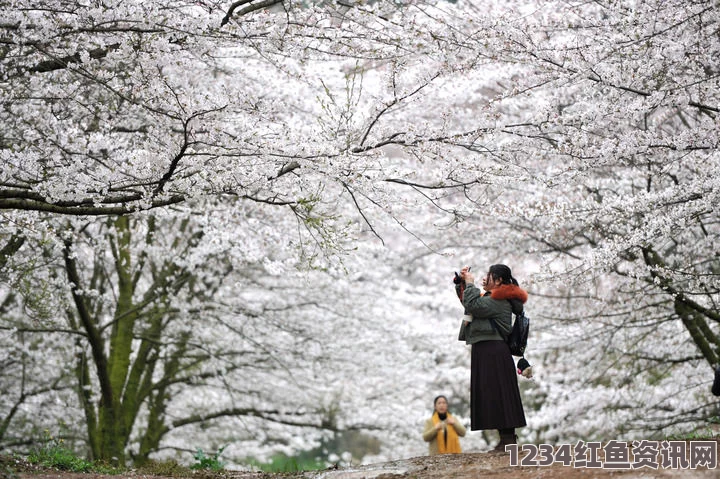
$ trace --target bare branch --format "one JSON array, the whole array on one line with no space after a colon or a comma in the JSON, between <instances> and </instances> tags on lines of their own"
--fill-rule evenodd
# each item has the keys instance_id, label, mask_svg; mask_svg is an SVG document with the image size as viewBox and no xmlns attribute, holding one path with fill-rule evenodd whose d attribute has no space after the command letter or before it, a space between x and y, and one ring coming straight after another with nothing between
<instances>
[{"instance_id":1,"label":"bare branch","mask_svg":"<svg viewBox=\"0 0 720 479\"><path fill-rule=\"evenodd\" d=\"M247 14L282 2L282 0L264 0L252 5L248 5L252 3L253 0L238 0L231 5L221 22L221 27L228 23L238 7L245 5L247 5L236 14L242 16Z\"/></svg>"},{"instance_id":2,"label":"bare branch","mask_svg":"<svg viewBox=\"0 0 720 479\"><path fill-rule=\"evenodd\" d=\"M356 198L353 192L348 185L344 182L342 182L342 185L350 195L355 205L357 210L360 214L370 229L373 234L380 240L383 245L385 245L383 238L379 235L364 213L363 209L358 203Z\"/></svg>"},{"instance_id":3,"label":"bare branch","mask_svg":"<svg viewBox=\"0 0 720 479\"><path fill-rule=\"evenodd\" d=\"M73 55L57 58L41 62L35 66L27 70L33 73L43 73L67 68L70 63L81 63L81 57L80 53L76 53ZM121 46L117 43L104 48L99 48L88 51L88 53L91 59L98 59L106 57L109 52L116 50Z\"/></svg>"},{"instance_id":4,"label":"bare branch","mask_svg":"<svg viewBox=\"0 0 720 479\"><path fill-rule=\"evenodd\" d=\"M101 200L95 201L90 199L78 201L67 201L52 203L37 195L37 198L0 198L0 210L18 210L35 211L74 216L97 216L130 214L140 210L150 209L162 207L183 202L186 198L182 195L176 195L160 200L153 200L146 204L140 204L141 196L120 198L113 200ZM103 203L115 203L119 206L99 206Z\"/></svg>"}]
</instances>

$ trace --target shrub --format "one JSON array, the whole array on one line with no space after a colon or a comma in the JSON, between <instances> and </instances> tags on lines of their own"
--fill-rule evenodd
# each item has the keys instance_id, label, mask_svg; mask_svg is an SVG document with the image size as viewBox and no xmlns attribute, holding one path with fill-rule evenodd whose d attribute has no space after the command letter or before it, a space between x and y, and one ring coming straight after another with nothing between
<instances>
[{"instance_id":1,"label":"shrub","mask_svg":"<svg viewBox=\"0 0 720 479\"><path fill-rule=\"evenodd\" d=\"M269 462L262 463L253 459L249 460L248 464L264 472L271 473L291 473L314 470L321 470L326 468L327 464L319 458L310 458L302 456L293 457L282 454L277 454L272 456Z\"/></svg>"},{"instance_id":2,"label":"shrub","mask_svg":"<svg viewBox=\"0 0 720 479\"><path fill-rule=\"evenodd\" d=\"M65 447L62 439L58 439L48 436L47 442L41 447L31 452L28 457L28 462L46 467L50 467L66 471L77 472L89 472L93 470L93 464L85 459L80 457L72 451Z\"/></svg>"},{"instance_id":3,"label":"shrub","mask_svg":"<svg viewBox=\"0 0 720 479\"><path fill-rule=\"evenodd\" d=\"M220 471L224 469L224 463L219 458L226 446L224 446L211 456L206 456L202 449L198 449L194 457L197 462L191 466L191 469L198 470L203 470Z\"/></svg>"}]
</instances>

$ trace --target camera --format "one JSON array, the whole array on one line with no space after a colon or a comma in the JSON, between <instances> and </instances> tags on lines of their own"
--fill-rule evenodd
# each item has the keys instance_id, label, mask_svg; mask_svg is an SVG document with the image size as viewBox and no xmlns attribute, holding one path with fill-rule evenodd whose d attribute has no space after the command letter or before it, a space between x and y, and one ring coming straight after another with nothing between
<instances>
[{"instance_id":1,"label":"camera","mask_svg":"<svg viewBox=\"0 0 720 479\"><path fill-rule=\"evenodd\" d=\"M457 285L464 283L464 281L461 277L458 272L454 272L454 274L453 283ZM468 267L468 271L470 271L471 267Z\"/></svg>"}]
</instances>

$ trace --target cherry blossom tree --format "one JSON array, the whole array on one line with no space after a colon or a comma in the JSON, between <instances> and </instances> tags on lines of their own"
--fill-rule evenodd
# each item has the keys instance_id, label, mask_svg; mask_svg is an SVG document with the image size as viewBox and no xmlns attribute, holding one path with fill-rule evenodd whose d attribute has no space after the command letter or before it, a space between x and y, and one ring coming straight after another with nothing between
<instances>
[{"instance_id":1,"label":"cherry blossom tree","mask_svg":"<svg viewBox=\"0 0 720 479\"><path fill-rule=\"evenodd\" d=\"M73 445L86 445L91 458L124 461L127 454L138 463L159 452L168 456L227 445L227 457L238 463L252 450L258 457L284 446L288 452L311 448L323 439L344 431L378 431L377 415L403 421L398 411L422 399L423 387L408 387L421 379L432 358L432 348L418 346L425 336L412 330L413 322L394 320L403 314L383 300L389 291L378 289L399 280L383 280L377 263L372 274L362 273L364 258L381 253L370 251L347 261L344 270L326 271L298 268L298 256L284 243L269 240L277 229L290 230L270 205L232 218L231 209L216 205L221 210L198 221L192 209L165 214L138 213L131 217L90 220L79 218L60 222L54 237L43 244L45 261L12 283L23 294L4 289L6 311L0 324L9 354L3 365L4 408L8 406L6 447L33 443L45 426ZM38 252L22 250L12 257L14 271ZM402 384L407 383L404 402L394 401ZM33 418L35 407L44 407L44 414ZM296 222L295 216L289 213L284 221ZM288 435L299 439L288 443Z\"/></svg>"},{"instance_id":2,"label":"cherry blossom tree","mask_svg":"<svg viewBox=\"0 0 720 479\"><path fill-rule=\"evenodd\" d=\"M450 273L464 263L479 269L496 262L510 263L531 291L535 362L544 375L531 388L533 409L525 439L558 441L593 436L660 435L695 426L718 412L708 393L712 370L718 363L718 98L718 8L710 1L468 2L382 2L302 5L291 2L178 3L132 2L112 7L58 1L42 10L27 4L3 15L2 114L0 205L4 212L0 270L7 285L36 274L25 259L49 238L58 238L42 257L66 274L44 277L73 306L97 300L66 273L73 262L92 279L92 258L108 264L119 237L108 225L134 221L144 233L153 210L167 226L185 215L214 225L197 245L196 284L214 291L202 300L185 292L145 306L164 309L164 320L224 304L211 312L221 329L197 331L205 342L237 326L227 315L248 314L240 299L261 302L262 318L271 318L272 287L296 275L288 265L312 266L306 279L341 296L346 280L332 281L344 269L369 297L337 307L284 303L292 318L298 316L311 354L277 384L311 384L288 410L315 403L334 411L360 411L355 423L343 413L331 415L345 427L368 427L379 410L395 427L385 437L411 439L421 417L404 418L408 408L360 405L374 377L368 370L393 371L382 391L415 411L427 409L422 395L447 385L459 397L466 385L467 350L454 341L456 301L449 285ZM173 422L169 418L151 430L125 431L125 445L139 457L165 447L188 448L181 433L207 400L173 389ZM189 267L153 242L134 246L130 258L147 258L158 270ZM338 329L328 354L338 369L315 368L315 343L331 324ZM237 394L250 383L229 378L245 369L231 369L206 380ZM287 434L281 424L295 420L278 413L278 428L247 422L247 430L277 438ZM273 407L284 402L259 376L255 398ZM238 268L260 263L252 280L238 278ZM351 321L312 320L330 309ZM152 274L146 270L139 291L153 292ZM135 358L143 341L137 337L123 355ZM413 362L377 360L386 354L415 357ZM222 356L244 343L208 349ZM136 410L139 418L151 418L148 401ZM230 438L219 426L206 441ZM282 278L274 277L274 254L281 258ZM164 438L143 442L143 436L166 429ZM7 300L19 320L22 300ZM358 350L369 354L360 366L351 359ZM49 297L35 292L30 303L36 307ZM125 308L114 298L108 318ZM179 321L173 334L187 333L188 323ZM260 320L258 335L275 339ZM128 310L144 301L133 293ZM320 377L342 387L322 388ZM90 395L103 390L99 383L87 388ZM165 237L191 242L191 234ZM315 296L310 286L296 296ZM409 316L429 321L392 321ZM233 251L226 263L217 254ZM414 450L397 446L394 455ZM224 399L211 403L222 412ZM289 354L278 365L298 359Z\"/></svg>"},{"instance_id":3,"label":"cherry blossom tree","mask_svg":"<svg viewBox=\"0 0 720 479\"><path fill-rule=\"evenodd\" d=\"M473 185L466 191L477 207L457 232L464 239L475 230L485 237L477 240L486 257L494 251L498 259L526 251L542 272L536 279L540 314L555 323L548 332L547 410L536 416L534 427L553 439L591 435L662 435L696 425L717 415L716 401L708 394L713 368L718 365L717 171L718 67L713 59L720 46L715 35L719 13L713 2L602 2L575 4L516 2L510 12L478 21L467 15L447 16L434 33L455 61L466 61L468 76L455 80L457 86L476 79L479 109L467 110L446 101L432 112L459 126L435 130L412 141L455 146L455 154L474 159L474 170L463 170L463 178L483 178L489 186ZM474 100L466 89L448 88L448 92L463 91L466 103ZM406 128L394 117L396 132Z\"/></svg>"},{"instance_id":4,"label":"cherry blossom tree","mask_svg":"<svg viewBox=\"0 0 720 479\"><path fill-rule=\"evenodd\" d=\"M200 302L222 301L221 294L238 297L221 278L250 259L264 262L273 246L287 248L312 267L327 267L329 255L342 253L349 222L334 213L338 197L358 212L371 232L375 227L363 212L368 203L382 210L391 197L362 174L379 169L380 150L352 157L342 127L359 101L350 90L350 104L337 103L346 85L341 64L327 61L350 50L359 59L370 52L378 62L394 58L396 46L359 48L372 38L335 29L330 39L320 36L324 20L337 21L336 10L288 9L290 16L261 14L237 21L251 10L220 9L211 4L130 3L119 8L60 1L39 9L31 5L10 10L4 18L3 89L9 99L2 109L9 128L3 132L2 208L8 211L4 225L3 271L8 302L20 284L27 284L17 315L3 317L10 344L20 335L38 335L37 348L48 335L65 346L52 349L58 386L45 396L84 421L86 433L74 423L67 435L82 437L92 457L123 462L127 448L138 459L146 458L169 432L214 418L254 416L266 422L331 429L316 408L306 409L316 422L292 417L314 400L331 411L344 396L335 389L296 396L300 404L277 411L278 393L302 383L300 377L315 370L321 356L312 347L302 363L290 353L272 360L274 347L263 343L258 363L268 362L273 383L261 380L228 381L228 376L252 369L248 364L200 367L226 356L241 357L242 340L226 351L191 341L189 316L207 314ZM164 256L152 219L139 212L187 203L206 211L223 211L233 230L213 229L213 238L203 242L195 262ZM6 423L35 425L20 374L4 377L17 396L8 396ZM178 390L197 382L210 391L221 386L249 397L241 406L211 403ZM259 318L259 329L248 341L257 342L256 335L316 342L323 332L310 329L306 336L292 335L300 330L281 322L268 332ZM177 241L172 254L187 254L200 232L185 232L180 219L157 221L181 234L165 235L167 241ZM243 254L213 270L213 242L230 233ZM244 330L226 316L240 314L245 305L223 304L220 329L202 328L210 335L238 336ZM311 58L323 62L304 67L293 50L315 50L310 31L326 46L346 35L348 43L336 51L319 50ZM250 214L252 202L291 213L296 220L286 227L274 214L258 220ZM356 30L383 13L357 11ZM265 289L239 282L233 285L251 299ZM284 306L295 316L315 307L302 301ZM21 267L37 255L46 259L41 266ZM21 310L37 311L40 328ZM287 430L265 432L275 443ZM29 406L20 421L14 403ZM171 397L175 418L164 417ZM109 216L108 220L89 221L88 216ZM280 379L288 363L298 365ZM269 319L255 311L242 314ZM202 263L202 274L189 271ZM56 407L51 417L64 416ZM64 220L56 215L79 216Z\"/></svg>"}]
</instances>

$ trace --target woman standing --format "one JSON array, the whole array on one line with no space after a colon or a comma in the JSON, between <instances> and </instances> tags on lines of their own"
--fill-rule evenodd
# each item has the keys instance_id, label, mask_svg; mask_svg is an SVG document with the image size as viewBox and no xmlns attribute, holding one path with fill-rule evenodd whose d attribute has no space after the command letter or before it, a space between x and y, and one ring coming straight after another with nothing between
<instances>
[{"instance_id":1,"label":"woman standing","mask_svg":"<svg viewBox=\"0 0 720 479\"><path fill-rule=\"evenodd\" d=\"M500 441L494 450L504 452L506 444L517 444L516 428L525 426L526 422L518 385L515 367L512 356L504 339L512 328L512 314L522 312L524 304L527 300L527 293L519 287L518 283L512 276L510 268L505 265L498 264L491 266L482 283L485 295L474 284L474 278L468 267L462 268L460 276L465 282L465 288L462 300L466 315L470 321L466 323L465 334L466 343L472 345L471 364L471 430L497 429L500 435Z\"/></svg>"},{"instance_id":2,"label":"woman standing","mask_svg":"<svg viewBox=\"0 0 720 479\"><path fill-rule=\"evenodd\" d=\"M423 433L423 439L429 443L429 455L443 454L462 453L458 437L465 436L466 430L464 426L448 412L448 404L446 396L440 395L435 398L434 403L434 412L431 418L426 421Z\"/></svg>"}]
</instances>

